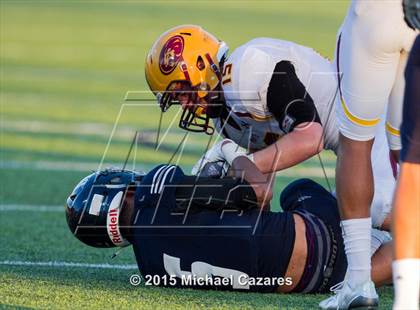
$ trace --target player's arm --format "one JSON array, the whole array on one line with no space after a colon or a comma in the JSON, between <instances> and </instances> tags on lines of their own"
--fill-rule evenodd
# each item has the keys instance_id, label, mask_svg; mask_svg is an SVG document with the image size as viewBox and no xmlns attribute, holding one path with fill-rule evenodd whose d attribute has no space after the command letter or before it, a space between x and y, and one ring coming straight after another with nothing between
<instances>
[{"instance_id":1,"label":"player's arm","mask_svg":"<svg viewBox=\"0 0 420 310\"><path fill-rule=\"evenodd\" d=\"M247 156L244 150L243 150L235 143L229 139L225 139L221 144L221 151L226 161L230 167L229 174L236 177L245 179L253 188L259 205L263 207L268 205L272 198L272 186L273 180L272 175L267 176L263 174Z\"/></svg>"},{"instance_id":2,"label":"player's arm","mask_svg":"<svg viewBox=\"0 0 420 310\"><path fill-rule=\"evenodd\" d=\"M240 156L233 160L232 165L229 171L230 175L238 177L242 177L251 185L254 190L257 201L259 205L263 207L268 206L271 200L273 195L272 190L272 186L274 179L274 175L266 175L262 174L252 161L245 156Z\"/></svg>"},{"instance_id":3,"label":"player's arm","mask_svg":"<svg viewBox=\"0 0 420 310\"><path fill-rule=\"evenodd\" d=\"M267 173L284 169L297 164L320 152L323 148L323 128L313 100L297 76L293 65L287 61L281 61L276 66L267 91L267 107L277 120L280 127L286 134L275 143L266 148L255 153L253 160L262 173Z\"/></svg>"},{"instance_id":4,"label":"player's arm","mask_svg":"<svg viewBox=\"0 0 420 310\"><path fill-rule=\"evenodd\" d=\"M323 149L322 136L322 128L320 124L316 123L303 123L302 125L297 127L290 133L281 138L275 143L264 149L253 154L253 159L256 166L264 173L282 170L296 165L318 153Z\"/></svg>"},{"instance_id":5,"label":"player's arm","mask_svg":"<svg viewBox=\"0 0 420 310\"><path fill-rule=\"evenodd\" d=\"M226 209L247 210L258 206L259 204L257 200L256 194L253 186L248 183L245 179L235 177L227 176L220 178L189 176L185 176L177 185L176 192L177 206L181 209L187 209L192 202L195 207L199 207L209 209Z\"/></svg>"}]
</instances>

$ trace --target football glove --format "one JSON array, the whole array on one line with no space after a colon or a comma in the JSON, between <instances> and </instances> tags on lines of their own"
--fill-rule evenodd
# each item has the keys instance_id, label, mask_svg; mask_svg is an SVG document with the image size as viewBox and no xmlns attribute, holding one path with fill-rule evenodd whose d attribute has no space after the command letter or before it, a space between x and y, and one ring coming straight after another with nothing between
<instances>
[{"instance_id":1,"label":"football glove","mask_svg":"<svg viewBox=\"0 0 420 310\"><path fill-rule=\"evenodd\" d=\"M232 164L234 159L240 156L246 156L246 150L238 145L230 139L224 139L217 143L204 154L194 166L191 172L194 175L216 177L222 177L226 175L228 170Z\"/></svg>"},{"instance_id":2,"label":"football glove","mask_svg":"<svg viewBox=\"0 0 420 310\"><path fill-rule=\"evenodd\" d=\"M220 177L224 176L229 168L224 157L221 147L222 143L226 140L222 140L217 143L206 152L197 162L193 167L191 171L192 175L205 176ZM220 176L216 175L220 173Z\"/></svg>"}]
</instances>

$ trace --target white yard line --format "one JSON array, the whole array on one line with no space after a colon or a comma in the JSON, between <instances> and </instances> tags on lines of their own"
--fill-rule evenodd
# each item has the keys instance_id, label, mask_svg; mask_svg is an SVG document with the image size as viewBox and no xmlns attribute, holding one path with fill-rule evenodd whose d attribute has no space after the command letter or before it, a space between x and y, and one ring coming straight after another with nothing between
<instances>
[{"instance_id":1,"label":"white yard line","mask_svg":"<svg viewBox=\"0 0 420 310\"><path fill-rule=\"evenodd\" d=\"M4 129L13 132L19 132L24 133L28 132L37 133L66 134L89 136L93 136L105 138L109 138L112 136L118 139L130 141L134 137L135 130L133 126L115 124L115 125L100 123L66 123L46 121L31 121L27 120L23 121L15 120L1 120L0 129ZM148 128L139 130L141 139L146 141L153 142L155 141L156 132ZM169 132L170 139L182 136L182 132ZM201 145L198 139L190 139L190 143ZM177 127L175 125L171 125L166 130L170 130Z\"/></svg>"},{"instance_id":2,"label":"white yard line","mask_svg":"<svg viewBox=\"0 0 420 310\"><path fill-rule=\"evenodd\" d=\"M32 132L55 133L70 134L93 135L105 137L109 137L113 126L111 125L99 123L67 123L64 125L58 122L42 121L31 121L27 120L23 121L13 120L14 121L4 120L1 127L7 129L19 132ZM129 138L133 136L134 131L129 126L121 126L115 136L121 138Z\"/></svg>"},{"instance_id":3,"label":"white yard line","mask_svg":"<svg viewBox=\"0 0 420 310\"><path fill-rule=\"evenodd\" d=\"M33 161L29 162L19 161L14 161L1 161L0 167L8 169L28 169L37 170L60 171L92 171L98 169L98 164L90 162L74 162L52 161Z\"/></svg>"},{"instance_id":4,"label":"white yard line","mask_svg":"<svg viewBox=\"0 0 420 310\"><path fill-rule=\"evenodd\" d=\"M9 161L1 161L0 168L9 169L24 169L33 170L56 171L74 171L81 172L85 171L90 172L97 171L99 167L99 163L87 162L75 162L67 161L69 162L59 161L32 161L28 162L20 161L15 161L11 160ZM122 167L122 163L107 163L103 166L110 167ZM136 170L143 171L145 167L144 165L136 164Z\"/></svg>"},{"instance_id":5,"label":"white yard line","mask_svg":"<svg viewBox=\"0 0 420 310\"><path fill-rule=\"evenodd\" d=\"M62 205L32 205L6 204L0 204L0 212L15 211L24 211L45 212L57 212L64 213L64 204Z\"/></svg>"},{"instance_id":6,"label":"white yard line","mask_svg":"<svg viewBox=\"0 0 420 310\"><path fill-rule=\"evenodd\" d=\"M34 170L57 171L88 171L86 172L96 171L99 167L99 163L83 162L74 162L52 161L33 161L29 162L17 161L2 161L0 164L0 168L11 169L29 169ZM324 176L321 167L316 166L310 167L299 166L297 167L293 167L277 173L277 176L294 177L306 177L310 178L312 177L323 178ZM335 169L330 167L325 167L326 173L328 178L334 178L335 174ZM137 164L135 168L140 171L146 171L146 166ZM118 167L122 164L116 164L108 163L103 165L109 167L111 166ZM189 169L184 169L188 175Z\"/></svg>"},{"instance_id":7,"label":"white yard line","mask_svg":"<svg viewBox=\"0 0 420 310\"><path fill-rule=\"evenodd\" d=\"M137 265L131 264L126 265L100 264L94 264L71 262L50 261L44 262L20 261L14 261L7 260L3 261L0 261L0 265L15 266L32 266L43 267L66 268L89 268L112 269L117 269L128 270L137 269ZM64 206L53 205L49 206L45 205L25 205L7 204L9 205L2 204L0 207L0 212L9 211L25 211L48 212L57 212L64 213Z\"/></svg>"},{"instance_id":8,"label":"white yard line","mask_svg":"<svg viewBox=\"0 0 420 310\"><path fill-rule=\"evenodd\" d=\"M0 261L0 265L13 266L27 266L42 267L65 268L89 268L110 269L131 270L139 268L134 264L121 265L104 263L105 264L97 264L81 263L73 262L51 261L42 262L24 261L12 261L6 260L4 261Z\"/></svg>"}]
</instances>

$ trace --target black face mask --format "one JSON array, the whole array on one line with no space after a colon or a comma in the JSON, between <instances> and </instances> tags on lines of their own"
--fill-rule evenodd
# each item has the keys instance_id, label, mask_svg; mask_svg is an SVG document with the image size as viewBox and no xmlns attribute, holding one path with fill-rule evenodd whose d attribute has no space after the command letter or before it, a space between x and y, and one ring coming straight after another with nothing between
<instances>
[{"instance_id":1,"label":"black face mask","mask_svg":"<svg viewBox=\"0 0 420 310\"><path fill-rule=\"evenodd\" d=\"M188 109L184 109L179 122L179 127L185 130L193 132L203 132L211 136L214 132L214 127L210 125L210 118L208 114L199 115L196 113L199 108L198 106L193 109L195 110Z\"/></svg>"},{"instance_id":2,"label":"black face mask","mask_svg":"<svg viewBox=\"0 0 420 310\"><path fill-rule=\"evenodd\" d=\"M219 118L223 112L225 105L223 93L220 86L217 86L215 91L211 92L212 96L208 95L206 99L207 103L205 113L200 115L196 111L201 108L198 104L193 110L185 109L182 114L180 119L179 126L181 128L193 132L203 132L211 136L214 132L214 127L210 123L210 119Z\"/></svg>"}]
</instances>

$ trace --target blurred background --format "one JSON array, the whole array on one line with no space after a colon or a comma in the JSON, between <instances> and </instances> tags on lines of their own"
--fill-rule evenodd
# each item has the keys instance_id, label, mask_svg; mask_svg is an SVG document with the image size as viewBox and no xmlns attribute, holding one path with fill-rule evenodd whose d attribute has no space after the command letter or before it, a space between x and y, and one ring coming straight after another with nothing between
<instances>
[{"instance_id":1,"label":"blurred background","mask_svg":"<svg viewBox=\"0 0 420 310\"><path fill-rule=\"evenodd\" d=\"M313 48L325 56L332 57L335 46L335 35L345 13L348 1L143 1L139 2L27 1L1 1L1 160L3 179L0 199L2 203L61 204L76 180L87 171L97 169L103 157L105 165L122 166L135 130L141 133L136 156L136 169L146 169L151 165L169 160L185 133L177 129L177 116L159 150L154 149L160 112L151 94L142 96L151 98L149 104L142 107L135 105L122 107L127 91L148 91L143 69L146 55L154 40L164 31L178 24L198 24L228 43L231 50L253 38L263 36L290 40ZM192 134L188 138L180 163L189 168L201 155L208 141L206 135ZM177 111L176 107L164 116L164 129L169 128L170 122ZM316 169L315 175L322 172L316 158L310 169ZM114 135L110 138L120 112ZM291 177L294 172L290 171L286 174Z\"/></svg>"},{"instance_id":2,"label":"blurred background","mask_svg":"<svg viewBox=\"0 0 420 310\"><path fill-rule=\"evenodd\" d=\"M96 170L103 160L103 166L123 166L135 131L139 131L139 143L127 166L142 170L171 159L185 133L177 128L177 119L171 127L171 120L178 111L177 106L164 115L163 123L168 132L159 149L155 150L155 144L160 111L151 93L141 95L151 99L149 106L124 105L127 91L148 91L144 75L144 59L155 38L168 29L179 24L198 24L228 43L231 50L255 37L270 37L290 40L313 48L326 57L332 58L335 45L335 35L344 17L348 1L319 1L315 0L285 1L35 1L0 1L0 82L1 126L0 145L1 167L0 200L0 243L5 253L2 259L38 261L42 260L107 261L110 251L101 252L81 246L71 235L67 229L62 209L67 196L78 181L92 170ZM282 187L293 179L304 176L311 177L327 185L319 160L315 157L297 167L278 174L273 209L278 209L278 195ZM191 133L178 163L188 171L206 148L208 136ZM334 186L335 157L329 151L321 154L330 183ZM11 279L21 278L25 270L7 270ZM134 262L129 252L120 258L118 262ZM43 208L59 212L30 212L32 207ZM34 248L34 240L41 245ZM0 266L4 276L7 272Z\"/></svg>"}]
</instances>

